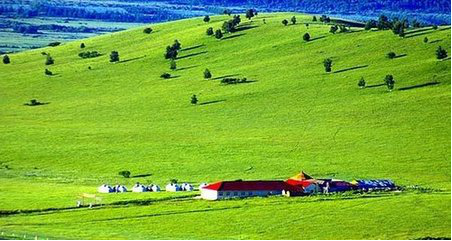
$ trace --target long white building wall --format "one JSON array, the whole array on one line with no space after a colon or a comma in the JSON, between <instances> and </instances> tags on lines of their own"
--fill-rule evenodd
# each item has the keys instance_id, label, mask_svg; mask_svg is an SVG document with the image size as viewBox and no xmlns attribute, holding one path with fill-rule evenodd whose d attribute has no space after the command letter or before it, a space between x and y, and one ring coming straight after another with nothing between
<instances>
[{"instance_id":1,"label":"long white building wall","mask_svg":"<svg viewBox=\"0 0 452 241\"><path fill-rule=\"evenodd\" d=\"M251 191L253 190L245 191L217 191L203 188L202 190L201 188L201 196L203 199L210 200L226 199L231 198L249 197L258 196L279 195L283 194L282 193L282 192L278 190L258 191Z\"/></svg>"},{"instance_id":2,"label":"long white building wall","mask_svg":"<svg viewBox=\"0 0 452 241\"><path fill-rule=\"evenodd\" d=\"M214 190L207 189L201 188L201 196L203 199L210 200L217 200L218 198L218 192Z\"/></svg>"}]
</instances>

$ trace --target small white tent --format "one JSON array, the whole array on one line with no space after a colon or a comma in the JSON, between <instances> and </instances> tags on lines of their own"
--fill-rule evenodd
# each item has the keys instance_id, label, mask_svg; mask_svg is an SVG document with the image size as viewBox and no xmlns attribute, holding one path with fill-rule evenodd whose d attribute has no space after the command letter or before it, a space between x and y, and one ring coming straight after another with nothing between
<instances>
[{"instance_id":1,"label":"small white tent","mask_svg":"<svg viewBox=\"0 0 452 241\"><path fill-rule=\"evenodd\" d=\"M173 192L181 191L181 187L177 184L171 183L167 185L166 186L166 191Z\"/></svg>"},{"instance_id":2,"label":"small white tent","mask_svg":"<svg viewBox=\"0 0 452 241\"><path fill-rule=\"evenodd\" d=\"M127 192L127 188L125 186L121 185L117 185L114 187L114 191L117 192L124 193L122 192Z\"/></svg>"},{"instance_id":3,"label":"small white tent","mask_svg":"<svg viewBox=\"0 0 452 241\"><path fill-rule=\"evenodd\" d=\"M149 186L148 187L148 191L155 192L160 192L161 190L160 186L152 184Z\"/></svg>"},{"instance_id":4,"label":"small white tent","mask_svg":"<svg viewBox=\"0 0 452 241\"><path fill-rule=\"evenodd\" d=\"M138 183L136 184L132 187L132 192L147 192L147 188L143 185Z\"/></svg>"},{"instance_id":5,"label":"small white tent","mask_svg":"<svg viewBox=\"0 0 452 241\"><path fill-rule=\"evenodd\" d=\"M182 190L185 191L193 191L193 189L194 189L192 185L185 183L182 185Z\"/></svg>"},{"instance_id":6,"label":"small white tent","mask_svg":"<svg viewBox=\"0 0 452 241\"><path fill-rule=\"evenodd\" d=\"M98 192L101 193L109 193L113 192L113 188L106 184L101 185L98 189Z\"/></svg>"}]
</instances>

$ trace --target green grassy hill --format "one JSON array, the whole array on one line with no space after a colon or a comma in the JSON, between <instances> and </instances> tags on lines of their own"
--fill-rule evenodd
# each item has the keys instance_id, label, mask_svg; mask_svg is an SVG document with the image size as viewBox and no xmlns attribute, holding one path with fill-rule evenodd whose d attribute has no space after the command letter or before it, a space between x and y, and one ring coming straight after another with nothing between
<instances>
[{"instance_id":1,"label":"green grassy hill","mask_svg":"<svg viewBox=\"0 0 452 241\"><path fill-rule=\"evenodd\" d=\"M366 31L357 28L348 33L330 34L328 25L310 22L311 16L297 15L298 24L284 27L280 21L291 18L292 13L261 14L251 22L242 18L243 30L219 40L204 34L208 27L220 28L227 16L215 16L208 25L198 18L153 25L154 32L148 35L140 28L69 43L57 47L40 49L10 55L11 65L0 64L0 211L0 229L5 237L11 234L73 239L401 239L431 237L450 237L451 141L451 67L450 58L442 61L436 60L435 51L439 45L450 52L451 31L449 26L409 30L403 39L388 31ZM277 197L215 202L191 199L184 194L159 193L103 195L105 208L63 210L74 205L80 193L94 193L101 183L132 185L135 181L164 185L171 179L194 183L236 179L286 179L301 170L317 177L332 177L349 180L356 178L388 178L409 189L400 193L298 198ZM169 70L169 61L163 58L164 51L177 38L182 44L176 71ZM223 76L244 77L253 82L234 85L220 85ZM382 81L387 74L392 74L396 82L394 91L388 92ZM98 51L104 55L91 59L82 59L77 55L83 51ZM333 73L325 73L323 63L324 58L333 59ZM109 53L114 50L119 51L121 63L109 63ZM45 57L41 52L50 53L55 60L55 65L44 66ZM34 107L24 106L32 98L49 104ZM369 86L360 90L356 84L362 76ZM36 210L32 213L8 215L12 210ZM128 169L134 178L122 178L117 173ZM210 81L203 78L205 68L212 70L213 77ZM198 95L199 105L190 105L190 96ZM175 78L161 79L162 72L170 72ZM312 41L303 42L302 35L308 31ZM386 54L392 51L399 56L388 60ZM44 76L45 67L53 72L55 76ZM49 208L62 208L49 212L42 211ZM80 50L81 41L88 47Z\"/></svg>"}]
</instances>

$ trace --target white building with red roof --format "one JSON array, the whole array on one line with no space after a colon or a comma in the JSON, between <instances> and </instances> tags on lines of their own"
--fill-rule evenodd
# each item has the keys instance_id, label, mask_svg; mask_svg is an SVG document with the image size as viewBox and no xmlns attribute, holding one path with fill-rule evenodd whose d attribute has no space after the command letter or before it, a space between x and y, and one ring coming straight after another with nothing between
<instances>
[{"instance_id":1,"label":"white building with red roof","mask_svg":"<svg viewBox=\"0 0 452 241\"><path fill-rule=\"evenodd\" d=\"M205 186L201 190L201 196L203 199L212 200L224 199L233 198L239 198L259 196L280 195L287 192L295 193L299 193L303 192L303 189L299 187L293 186L283 181L224 181L218 182Z\"/></svg>"}]
</instances>

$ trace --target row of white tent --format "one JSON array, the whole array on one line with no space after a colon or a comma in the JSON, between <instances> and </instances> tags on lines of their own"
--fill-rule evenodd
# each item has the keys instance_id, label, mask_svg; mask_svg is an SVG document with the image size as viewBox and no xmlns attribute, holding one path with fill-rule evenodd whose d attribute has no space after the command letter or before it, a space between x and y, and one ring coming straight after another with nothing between
<instances>
[{"instance_id":1,"label":"row of white tent","mask_svg":"<svg viewBox=\"0 0 452 241\"><path fill-rule=\"evenodd\" d=\"M98 192L101 193L119 193L128 192L128 189L124 186L122 185L110 186L107 184L103 184L98 188ZM169 192L189 191L193 191L194 189L193 185L186 183L181 184L181 185L175 183L171 183L167 185L166 184L165 190ZM160 186L153 184L146 186L139 183L136 183L132 188L132 192L158 192L162 191L160 187ZM199 189L203 188L204 187L208 185L206 183L202 183L199 187Z\"/></svg>"}]
</instances>

